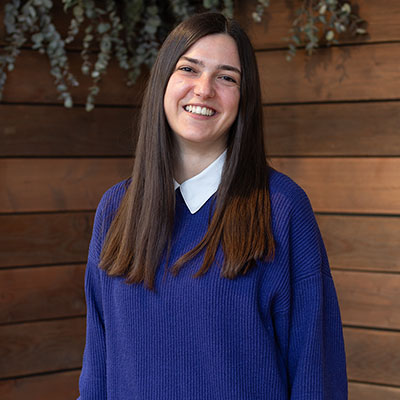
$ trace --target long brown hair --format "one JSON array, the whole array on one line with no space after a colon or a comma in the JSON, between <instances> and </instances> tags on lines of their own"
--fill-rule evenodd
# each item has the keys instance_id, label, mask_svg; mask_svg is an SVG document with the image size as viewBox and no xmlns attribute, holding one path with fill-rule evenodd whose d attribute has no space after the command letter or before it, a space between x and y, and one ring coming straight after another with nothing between
<instances>
[{"instance_id":1,"label":"long brown hair","mask_svg":"<svg viewBox=\"0 0 400 400\"><path fill-rule=\"evenodd\" d=\"M221 273L223 277L234 278L247 272L260 259L267 260L273 258L275 249L270 220L271 215L268 182L268 167L264 148L262 110L260 84L256 60L250 41L238 23L218 13L206 13L193 16L180 24L171 32L163 44L151 72L142 105L136 154L131 181L107 234L102 252L100 265L111 276L125 276L128 283L144 283L147 288L153 290L156 270L164 251L169 248L174 220L175 198L173 179L173 169L176 152L172 133L165 116L163 99L168 81L179 59L195 43L204 36L220 33L229 34L236 41L242 72L238 115L229 132L227 144L227 155L216 199L215 211L210 221L208 230L202 240L191 250L180 258L174 265L171 271L175 275L189 260L205 249L204 261L194 278L204 274L212 265L218 246L222 245L224 260Z\"/></svg>"}]
</instances>

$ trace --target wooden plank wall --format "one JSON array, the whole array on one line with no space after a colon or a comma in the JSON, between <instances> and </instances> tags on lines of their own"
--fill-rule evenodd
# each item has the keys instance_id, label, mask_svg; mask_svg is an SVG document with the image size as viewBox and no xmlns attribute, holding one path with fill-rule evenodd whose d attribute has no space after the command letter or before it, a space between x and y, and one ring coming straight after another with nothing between
<instances>
[{"instance_id":1,"label":"wooden plank wall","mask_svg":"<svg viewBox=\"0 0 400 400\"><path fill-rule=\"evenodd\" d=\"M300 53L288 64L284 59L285 53L281 38L287 36L294 9L287 5L297 2L271 1L271 17L268 23L256 24L251 22L248 17L252 3L241 6L242 21L246 26L256 48L262 82L266 130L266 141L272 165L290 176L306 190L312 202L326 245L341 306L347 355L350 400L400 399L400 117L400 3L396 0L375 1L359 0L351 3L358 5L361 16L369 21L367 38L345 38L343 45L321 50L310 59Z\"/></svg>"},{"instance_id":2,"label":"wooden plank wall","mask_svg":"<svg viewBox=\"0 0 400 400\"><path fill-rule=\"evenodd\" d=\"M78 382L85 338L85 303L83 289L84 271L94 212L101 195L109 187L130 174L133 149L132 130L141 96L143 80L131 89L126 89L122 72L112 64L110 74L114 78L103 85L96 109L90 113L85 112L84 103L90 82L79 75L80 66L79 51L74 43L69 49L72 70L76 72L82 83L73 93L77 106L70 110L63 108L53 84L47 57L25 48L17 60L15 71L9 74L3 101L0 105L0 353L0 400L43 399L71 400L78 396ZM54 14L57 26L66 31L66 19L62 11L62 2L54 2L57 7ZM0 23L0 45L4 43L4 26ZM1 8L0 21L4 17Z\"/></svg>"},{"instance_id":3,"label":"wooden plank wall","mask_svg":"<svg viewBox=\"0 0 400 400\"><path fill-rule=\"evenodd\" d=\"M250 13L256 2L241 2L238 14L246 27L256 48L262 81L267 146L273 166L285 172L305 188L311 199L325 240L342 309L347 353L351 400L400 399L400 176L400 3L396 0L383 0L379 2L357 1L362 16L369 21L369 37L365 39L346 39L344 45L322 50L310 60L301 53L290 63L286 62L281 38L287 35L293 10L286 3L275 0L271 2L271 17L260 25L251 22ZM103 85L96 109L87 114L83 105L89 82L85 81L73 92L78 106L68 111L63 108L52 83L46 58L25 48L18 59L15 71L10 73L0 110L0 346L0 398L4 400L33 399L71 399L77 395L77 383L84 343L85 309L83 290L84 267L94 210L101 194L106 188L129 174L133 149L131 133L143 87L143 80L130 90L124 86L123 75L114 64L110 73L115 78ZM80 64L77 49L71 46L72 70L79 71ZM67 25L58 8L55 13L61 26ZM4 35L0 29L0 44Z\"/></svg>"}]
</instances>

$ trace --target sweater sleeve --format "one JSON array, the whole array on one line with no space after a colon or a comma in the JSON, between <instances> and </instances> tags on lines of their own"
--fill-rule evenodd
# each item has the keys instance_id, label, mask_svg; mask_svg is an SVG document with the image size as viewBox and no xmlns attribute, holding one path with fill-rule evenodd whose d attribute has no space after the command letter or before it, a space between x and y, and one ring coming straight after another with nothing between
<instances>
[{"instance_id":1,"label":"sweater sleeve","mask_svg":"<svg viewBox=\"0 0 400 400\"><path fill-rule=\"evenodd\" d=\"M327 256L320 232L316 222L314 214L307 196L301 188L297 187L290 216L288 238L288 257L290 281L287 308L278 312L274 317L274 323L277 335L286 364L289 383L290 400L347 400L347 382L346 367L342 326L338 302L334 285L330 272Z\"/></svg>"},{"instance_id":2,"label":"sweater sleeve","mask_svg":"<svg viewBox=\"0 0 400 400\"><path fill-rule=\"evenodd\" d=\"M98 267L100 256L103 237L103 208L105 201L103 197L97 209L95 216L92 237L90 242L88 259L85 276L85 292L87 309L86 326L86 343L84 352L82 369L79 381L79 386L80 396L78 400L106 400L106 352L104 320L102 304L100 271Z\"/></svg>"}]
</instances>

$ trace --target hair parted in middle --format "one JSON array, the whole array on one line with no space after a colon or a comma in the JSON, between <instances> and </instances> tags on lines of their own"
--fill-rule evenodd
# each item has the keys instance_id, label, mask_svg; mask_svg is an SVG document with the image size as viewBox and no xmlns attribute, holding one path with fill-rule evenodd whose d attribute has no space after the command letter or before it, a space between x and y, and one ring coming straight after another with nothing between
<instances>
[{"instance_id":1,"label":"hair parted in middle","mask_svg":"<svg viewBox=\"0 0 400 400\"><path fill-rule=\"evenodd\" d=\"M275 246L271 226L271 215L268 180L269 170L264 147L263 122L260 83L256 59L250 40L236 21L230 20L218 13L204 13L195 15L181 23L168 35L159 52L151 72L144 96L140 116L138 141L131 180L106 237L101 256L100 266L111 276L125 276L128 283L144 283L148 289L154 290L155 273L164 251L169 248L174 223L175 197L173 180L174 162L178 155L173 133L168 124L164 109L164 96L167 85L179 59L192 45L205 36L216 34L227 34L233 38L237 47L241 68L240 100L237 116L229 131L227 141L227 155L216 197L216 206L207 231L203 239L173 265L171 272L176 275L187 261L204 252L204 259L194 278L203 274L212 266L218 246L222 245L224 260L221 273L223 277L232 279L247 272L259 260L268 260L274 257Z\"/></svg>"}]
</instances>

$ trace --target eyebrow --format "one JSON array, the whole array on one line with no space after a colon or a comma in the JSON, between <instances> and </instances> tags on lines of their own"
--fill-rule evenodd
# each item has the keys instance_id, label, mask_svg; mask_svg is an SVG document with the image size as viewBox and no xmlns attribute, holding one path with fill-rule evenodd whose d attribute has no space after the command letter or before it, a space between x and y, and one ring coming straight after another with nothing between
<instances>
[{"instance_id":1,"label":"eyebrow","mask_svg":"<svg viewBox=\"0 0 400 400\"><path fill-rule=\"evenodd\" d=\"M240 75L241 75L241 71L237 68L233 66L224 64L219 64L221 65L217 65L217 69L220 70L226 70L238 73ZM182 56L181 59L184 59L194 64L199 65L203 67L206 65L200 60L192 58L186 56Z\"/></svg>"}]
</instances>

